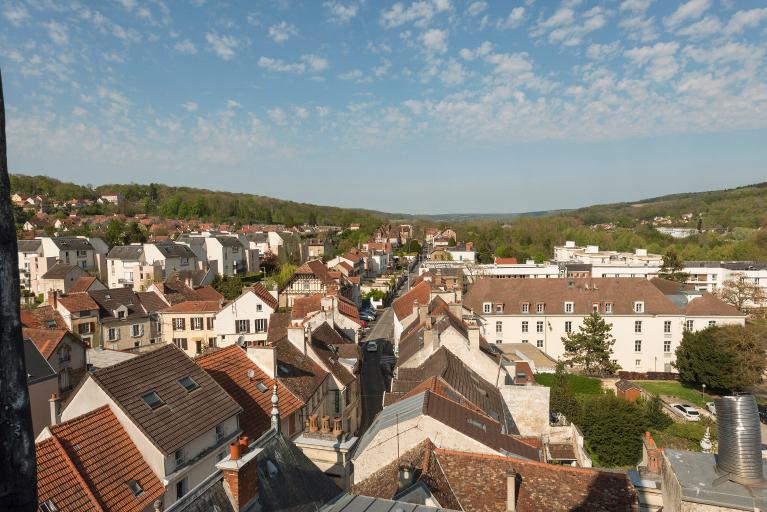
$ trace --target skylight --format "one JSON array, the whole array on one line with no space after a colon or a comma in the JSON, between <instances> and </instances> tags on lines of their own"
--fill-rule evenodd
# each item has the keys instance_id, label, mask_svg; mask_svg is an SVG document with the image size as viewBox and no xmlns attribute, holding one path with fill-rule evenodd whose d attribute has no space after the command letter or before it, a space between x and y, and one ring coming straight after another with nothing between
<instances>
[{"instance_id":1,"label":"skylight","mask_svg":"<svg viewBox=\"0 0 767 512\"><path fill-rule=\"evenodd\" d=\"M127 484L133 494L138 497L142 495L144 491L142 487L139 483L138 481L132 479L127 482Z\"/></svg>"},{"instance_id":2,"label":"skylight","mask_svg":"<svg viewBox=\"0 0 767 512\"><path fill-rule=\"evenodd\" d=\"M186 376L181 379L178 382L189 392L193 391L193 390L198 388L199 386L191 377L187 376Z\"/></svg>"},{"instance_id":3,"label":"skylight","mask_svg":"<svg viewBox=\"0 0 767 512\"><path fill-rule=\"evenodd\" d=\"M43 512L58 512L59 510L53 501L53 500L50 499L40 504L40 511Z\"/></svg>"},{"instance_id":4,"label":"skylight","mask_svg":"<svg viewBox=\"0 0 767 512\"><path fill-rule=\"evenodd\" d=\"M268 391L268 387L262 382L264 381L259 381L256 385L256 387L259 391L263 393Z\"/></svg>"},{"instance_id":5,"label":"skylight","mask_svg":"<svg viewBox=\"0 0 767 512\"><path fill-rule=\"evenodd\" d=\"M486 426L482 423L477 421L472 418L468 418L467 420L469 424L484 431L486 431Z\"/></svg>"},{"instance_id":6,"label":"skylight","mask_svg":"<svg viewBox=\"0 0 767 512\"><path fill-rule=\"evenodd\" d=\"M152 409L155 409L163 404L163 402L159 396L156 392L153 391L146 394L141 397L144 402Z\"/></svg>"}]
</instances>

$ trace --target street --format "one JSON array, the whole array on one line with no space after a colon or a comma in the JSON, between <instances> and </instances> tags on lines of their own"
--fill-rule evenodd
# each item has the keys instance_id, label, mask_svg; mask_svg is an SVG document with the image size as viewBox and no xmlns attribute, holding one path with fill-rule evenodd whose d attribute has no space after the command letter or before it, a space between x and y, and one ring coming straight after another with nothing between
<instances>
[{"instance_id":1,"label":"street","mask_svg":"<svg viewBox=\"0 0 767 512\"><path fill-rule=\"evenodd\" d=\"M375 341L378 345L378 351L374 353L366 351L366 345L363 345L363 362L361 374L362 402L362 425L361 432L366 431L374 417L382 408L382 398L388 382L383 373L382 364L393 365L394 361L392 342L393 334L393 310L387 306L379 315L368 336L365 341Z\"/></svg>"}]
</instances>

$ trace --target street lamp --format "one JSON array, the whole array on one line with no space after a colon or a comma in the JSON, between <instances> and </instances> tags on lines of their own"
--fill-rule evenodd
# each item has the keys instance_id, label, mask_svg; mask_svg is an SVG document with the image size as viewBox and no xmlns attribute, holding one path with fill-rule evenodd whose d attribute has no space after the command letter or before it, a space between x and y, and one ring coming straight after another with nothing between
<instances>
[{"instance_id":1,"label":"street lamp","mask_svg":"<svg viewBox=\"0 0 767 512\"><path fill-rule=\"evenodd\" d=\"M703 400L705 404L706 395L705 397L706 383L702 384Z\"/></svg>"}]
</instances>

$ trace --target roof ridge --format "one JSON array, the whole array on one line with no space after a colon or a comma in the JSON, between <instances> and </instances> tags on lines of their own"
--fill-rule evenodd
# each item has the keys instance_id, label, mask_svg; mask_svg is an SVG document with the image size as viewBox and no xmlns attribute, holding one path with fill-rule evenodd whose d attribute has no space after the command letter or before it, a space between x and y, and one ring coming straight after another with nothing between
<instances>
[{"instance_id":1,"label":"roof ridge","mask_svg":"<svg viewBox=\"0 0 767 512\"><path fill-rule=\"evenodd\" d=\"M448 455L455 455L468 457L472 457L490 460L510 461L543 467L556 471L581 473L585 474L598 473L627 477L626 473L611 471L606 468L584 468L545 463L540 461L518 457L512 455L506 456L507 455L488 454L471 452L435 447L435 452L438 456L441 452Z\"/></svg>"},{"instance_id":2,"label":"roof ridge","mask_svg":"<svg viewBox=\"0 0 767 512\"><path fill-rule=\"evenodd\" d=\"M104 512L104 508L101 503L95 495L83 476L80 472L63 445L52 430L51 432L51 439L54 445L61 455L66 465L73 471L78 482L82 486L92 505L99 511Z\"/></svg>"}]
</instances>

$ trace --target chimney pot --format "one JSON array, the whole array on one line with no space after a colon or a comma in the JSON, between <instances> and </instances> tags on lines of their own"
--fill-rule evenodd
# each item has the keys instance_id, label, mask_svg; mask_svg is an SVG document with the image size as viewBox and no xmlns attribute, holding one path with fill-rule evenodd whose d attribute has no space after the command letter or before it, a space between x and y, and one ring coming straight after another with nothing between
<instances>
[{"instance_id":1,"label":"chimney pot","mask_svg":"<svg viewBox=\"0 0 767 512\"><path fill-rule=\"evenodd\" d=\"M330 420L329 416L326 415L322 417L322 424L321 433L325 433L325 434L330 432Z\"/></svg>"},{"instance_id":2,"label":"chimney pot","mask_svg":"<svg viewBox=\"0 0 767 512\"><path fill-rule=\"evenodd\" d=\"M315 413L309 417L309 431L312 432L316 432L319 430L318 421L318 417Z\"/></svg>"},{"instance_id":3,"label":"chimney pot","mask_svg":"<svg viewBox=\"0 0 767 512\"><path fill-rule=\"evenodd\" d=\"M234 442L230 444L230 460L239 460L240 458L240 445L238 442Z\"/></svg>"},{"instance_id":4,"label":"chimney pot","mask_svg":"<svg viewBox=\"0 0 767 512\"><path fill-rule=\"evenodd\" d=\"M241 436L239 439L240 451L241 455L247 453L249 445L249 438L246 436Z\"/></svg>"},{"instance_id":5,"label":"chimney pot","mask_svg":"<svg viewBox=\"0 0 767 512\"><path fill-rule=\"evenodd\" d=\"M398 473L399 479L399 490L403 490L412 484L414 475L414 469L411 465L407 464L403 464L398 467L399 471Z\"/></svg>"},{"instance_id":6,"label":"chimney pot","mask_svg":"<svg viewBox=\"0 0 767 512\"><path fill-rule=\"evenodd\" d=\"M342 435L343 434L342 423L342 418L340 417L336 417L334 418L333 431L333 435L338 436Z\"/></svg>"},{"instance_id":7,"label":"chimney pot","mask_svg":"<svg viewBox=\"0 0 767 512\"><path fill-rule=\"evenodd\" d=\"M51 425L56 425L60 423L61 417L61 404L60 399L57 394L53 393L49 399L50 413L50 417Z\"/></svg>"}]
</instances>

